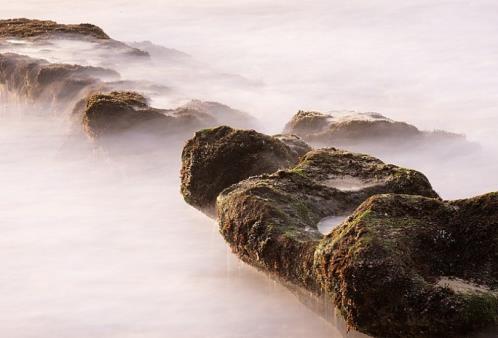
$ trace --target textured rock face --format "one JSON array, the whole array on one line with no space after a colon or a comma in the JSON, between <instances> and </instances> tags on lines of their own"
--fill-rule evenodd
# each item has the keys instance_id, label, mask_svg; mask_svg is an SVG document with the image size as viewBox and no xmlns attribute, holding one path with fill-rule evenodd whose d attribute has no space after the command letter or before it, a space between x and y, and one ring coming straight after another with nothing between
<instances>
[{"instance_id":1,"label":"textured rock face","mask_svg":"<svg viewBox=\"0 0 498 338\"><path fill-rule=\"evenodd\" d=\"M407 144L423 146L426 142L433 145L439 142L455 141L465 143L465 136L442 131L428 132L421 131L408 123L395 121L376 113L353 113L338 115L327 114L318 112L311 112L299 111L285 126L284 132L296 134L307 142L318 145L352 147L356 149L367 150L373 147L386 147L392 149L399 148L405 150Z\"/></svg>"},{"instance_id":2,"label":"textured rock face","mask_svg":"<svg viewBox=\"0 0 498 338\"><path fill-rule=\"evenodd\" d=\"M194 137L187 142L182 152L181 191L186 201L195 207L208 213L212 213L217 196L224 189L250 176L274 172L280 169L289 167L296 163L298 158L295 152L282 142L275 138L258 133L252 130L238 130L226 126L198 131Z\"/></svg>"},{"instance_id":3,"label":"textured rock face","mask_svg":"<svg viewBox=\"0 0 498 338\"><path fill-rule=\"evenodd\" d=\"M470 199L448 202L416 196L400 195L379 195L368 200L345 222L322 240L315 254L316 273L324 290L335 298L335 302L350 325L375 336L390 337L431 337L454 336L498 322L498 192Z\"/></svg>"},{"instance_id":4,"label":"textured rock face","mask_svg":"<svg viewBox=\"0 0 498 338\"><path fill-rule=\"evenodd\" d=\"M16 19L0 20L0 38L17 38L22 39L40 37L47 37L59 34L68 34L73 35L86 36L98 39L110 39L108 35L100 28L91 24L71 24L67 25L59 24L53 21L33 20L22 18Z\"/></svg>"},{"instance_id":5,"label":"textured rock face","mask_svg":"<svg viewBox=\"0 0 498 338\"><path fill-rule=\"evenodd\" d=\"M100 79L118 79L120 75L116 72L105 68L63 64L52 64L44 60L36 59L16 54L7 53L5 54L0 54L0 85L4 86L4 89L31 103L35 102L49 105L54 108L58 109L68 104L72 104L83 95L102 86Z\"/></svg>"},{"instance_id":6,"label":"textured rock face","mask_svg":"<svg viewBox=\"0 0 498 338\"><path fill-rule=\"evenodd\" d=\"M366 155L356 154L330 148L312 151L305 155L297 165L290 169L277 172L273 174L251 177L227 188L219 195L216 206L221 232L233 250L241 259L254 266L273 273L283 279L316 292L322 292L313 267L316 249L323 236L317 229L317 223L324 217L335 215L348 215L367 198L375 194L390 192L423 195L438 198L425 176L418 172L385 164L379 160Z\"/></svg>"}]
</instances>

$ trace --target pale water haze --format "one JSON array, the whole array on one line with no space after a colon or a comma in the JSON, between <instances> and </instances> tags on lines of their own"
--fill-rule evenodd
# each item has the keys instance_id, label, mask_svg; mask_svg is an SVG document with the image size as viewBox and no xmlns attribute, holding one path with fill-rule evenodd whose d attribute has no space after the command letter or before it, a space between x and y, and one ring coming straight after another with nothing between
<instances>
[{"instance_id":1,"label":"pale water haze","mask_svg":"<svg viewBox=\"0 0 498 338\"><path fill-rule=\"evenodd\" d=\"M60 62L113 66L125 79L153 81L171 89L168 95L152 95L154 105L169 108L191 99L216 100L248 112L258 118L261 132L277 133L298 109L375 111L425 129L442 129L462 133L482 146L476 153L457 153L451 158L405 154L378 153L379 158L423 171L443 198L461 198L498 190L498 76L498 3L494 1L374 1L285 1L281 0L219 1L72 1L62 0L17 2L1 0L1 19L20 17L50 19L62 23L90 22L99 26L115 39L130 42L147 40L191 55L185 62L138 64L108 60L86 44L62 42L55 51L39 51L20 46L17 52ZM347 331L331 310L317 314L301 303L294 294L264 274L240 262L228 249L212 220L185 204L179 192L180 148L164 149L144 158L114 159L89 148L67 144L74 127L65 114L54 114L32 105L18 104L17 100L3 96L0 108L0 258L5 268L0 281L0 336L18 338L73 337L141 337L363 337L357 333Z\"/></svg>"}]
</instances>

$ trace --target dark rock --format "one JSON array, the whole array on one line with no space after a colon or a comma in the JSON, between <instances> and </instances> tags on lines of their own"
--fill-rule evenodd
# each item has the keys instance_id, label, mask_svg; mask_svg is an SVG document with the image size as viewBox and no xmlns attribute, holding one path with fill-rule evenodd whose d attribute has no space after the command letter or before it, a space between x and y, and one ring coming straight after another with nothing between
<instances>
[{"instance_id":1,"label":"dark rock","mask_svg":"<svg viewBox=\"0 0 498 338\"><path fill-rule=\"evenodd\" d=\"M202 130L196 133L194 137L187 142L182 152L181 190L186 202L208 213L212 213L216 198L222 190L250 176L274 172L279 169L288 168L297 162L298 158L295 152L282 142L276 138L258 133L253 130L238 130L225 126Z\"/></svg>"},{"instance_id":2,"label":"dark rock","mask_svg":"<svg viewBox=\"0 0 498 338\"><path fill-rule=\"evenodd\" d=\"M317 224L322 218L335 215L348 215L370 195L389 192L424 195L429 197L438 198L425 176L419 172L386 164L379 160L366 155L351 153L331 148L312 151L305 155L295 167L268 175L263 175L249 178L227 188L218 197L216 207L221 232L235 253L244 261L263 270L268 271L285 280L320 294L321 290L313 268L315 251L323 236L317 229ZM205 180L214 177L212 172Z\"/></svg>"},{"instance_id":3,"label":"dark rock","mask_svg":"<svg viewBox=\"0 0 498 338\"><path fill-rule=\"evenodd\" d=\"M469 199L446 202L419 196L399 195L380 195L371 198L361 205L349 219L323 239L315 253L315 272L323 290L335 298L335 303L340 309L350 326L375 336L388 337L455 337L486 326L498 324L498 192Z\"/></svg>"}]
</instances>

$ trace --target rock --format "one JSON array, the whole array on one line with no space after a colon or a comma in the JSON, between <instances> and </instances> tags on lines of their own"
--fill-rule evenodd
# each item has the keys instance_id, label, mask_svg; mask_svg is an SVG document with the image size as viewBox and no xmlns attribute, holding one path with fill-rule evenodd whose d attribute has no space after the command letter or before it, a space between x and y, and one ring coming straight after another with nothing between
<instances>
[{"instance_id":1,"label":"rock","mask_svg":"<svg viewBox=\"0 0 498 338\"><path fill-rule=\"evenodd\" d=\"M191 109L211 115L219 121L223 121L223 123L230 126L234 128L242 128L247 129L252 128L257 126L257 123L254 117L245 112L235 109L223 104L216 102L208 101L192 100L182 107Z\"/></svg>"},{"instance_id":2,"label":"rock","mask_svg":"<svg viewBox=\"0 0 498 338\"><path fill-rule=\"evenodd\" d=\"M212 214L217 196L224 189L250 176L274 172L280 169L287 168L296 163L298 159L297 155L285 144L276 138L258 133L253 130L238 130L225 126L202 130L196 133L194 137L187 142L183 150L182 157L181 182L181 191L187 203L207 213Z\"/></svg>"},{"instance_id":3,"label":"rock","mask_svg":"<svg viewBox=\"0 0 498 338\"><path fill-rule=\"evenodd\" d=\"M278 139L284 143L291 148L291 150L295 152L298 157L305 155L307 153L312 150L312 148L298 136L291 134L278 134L273 136Z\"/></svg>"},{"instance_id":4,"label":"rock","mask_svg":"<svg viewBox=\"0 0 498 338\"><path fill-rule=\"evenodd\" d=\"M324 291L333 296L349 325L374 336L389 337L456 337L487 326L498 324L498 192L469 199L445 202L440 200L416 196L390 194L374 196L361 205L349 219L323 239L315 253L315 273Z\"/></svg>"},{"instance_id":5,"label":"rock","mask_svg":"<svg viewBox=\"0 0 498 338\"><path fill-rule=\"evenodd\" d=\"M89 136L96 139L114 136L128 132L135 132L157 137L168 137L185 133L189 133L212 122L209 116L195 111L177 110L174 111L154 108L149 106L146 98L141 94L134 92L119 92L115 91L105 94L100 93L92 95L86 99L86 106L83 118L83 126Z\"/></svg>"},{"instance_id":6,"label":"rock","mask_svg":"<svg viewBox=\"0 0 498 338\"><path fill-rule=\"evenodd\" d=\"M305 155L297 165L290 169L278 171L272 174L251 177L233 185L222 191L217 200L216 210L222 234L233 250L242 260L265 271L270 272L282 279L317 293L322 291L314 270L314 262L315 252L323 236L317 229L317 223L323 218L334 215L348 215L367 198L375 194L391 192L395 193L418 194L434 198L438 198L425 176L419 172L386 164L370 156L330 148L311 151ZM214 177L212 171L204 180Z\"/></svg>"},{"instance_id":7,"label":"rock","mask_svg":"<svg viewBox=\"0 0 498 338\"><path fill-rule=\"evenodd\" d=\"M26 47L30 47L37 51L43 49L45 52L51 49L54 41L69 40L75 40L89 44L86 49L95 49L99 48L102 51L112 51L113 58L122 57L128 57L128 61L135 59L142 60L150 57L147 52L110 38L102 29L94 25L86 23L80 24L59 24L53 21L35 20L22 18L14 19L0 20L0 49L8 51L15 51L20 44L26 52ZM74 43L69 48L75 49Z\"/></svg>"},{"instance_id":8,"label":"rock","mask_svg":"<svg viewBox=\"0 0 498 338\"><path fill-rule=\"evenodd\" d=\"M5 54L0 54L0 84L10 93L18 98L24 99L29 103L43 103L57 110L68 105L72 105L78 99L85 94L102 86L102 79L111 80L119 78L119 74L113 70L97 67L63 64L52 64L44 60L32 58L16 54L7 53Z\"/></svg>"},{"instance_id":9,"label":"rock","mask_svg":"<svg viewBox=\"0 0 498 338\"><path fill-rule=\"evenodd\" d=\"M24 18L14 19L0 20L0 38L15 38L19 39L47 37L52 37L56 35L75 35L85 37L89 37L97 39L110 40L109 36L100 28L94 25L85 23L83 24L68 24L70 25L59 24L53 21L37 20L32 20Z\"/></svg>"},{"instance_id":10,"label":"rock","mask_svg":"<svg viewBox=\"0 0 498 338\"><path fill-rule=\"evenodd\" d=\"M379 148L383 150L397 150L405 152L407 147L424 149L428 146L433 147L444 143L443 148L447 148L448 144L457 143L460 150L462 145L468 147L472 144L467 141L463 135L438 130L432 132L422 131L414 126L404 122L395 121L377 113L346 113L334 115L317 112L310 112L300 111L285 125L284 132L297 135L310 144L318 146L332 146L345 147L359 151L376 152Z\"/></svg>"}]
</instances>

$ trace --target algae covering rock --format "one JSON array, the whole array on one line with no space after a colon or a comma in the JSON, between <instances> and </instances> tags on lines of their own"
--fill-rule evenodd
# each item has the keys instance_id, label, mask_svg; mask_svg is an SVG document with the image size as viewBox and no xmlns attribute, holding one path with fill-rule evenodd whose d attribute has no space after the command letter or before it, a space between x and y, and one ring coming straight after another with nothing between
<instances>
[{"instance_id":1,"label":"algae covering rock","mask_svg":"<svg viewBox=\"0 0 498 338\"><path fill-rule=\"evenodd\" d=\"M181 191L186 201L195 207L212 214L217 196L224 189L250 176L274 172L280 169L287 168L295 164L298 159L298 155L285 144L276 138L258 133L253 130L239 130L224 126L218 128L202 130L196 133L194 137L187 142L182 152Z\"/></svg>"},{"instance_id":2,"label":"algae covering rock","mask_svg":"<svg viewBox=\"0 0 498 338\"><path fill-rule=\"evenodd\" d=\"M350 325L374 336L389 337L455 337L498 322L498 193L492 193L474 198L447 202L418 196L398 195L391 194L375 196L366 201L348 220L322 240L315 254L316 274L324 290L335 298L335 302Z\"/></svg>"},{"instance_id":3,"label":"algae covering rock","mask_svg":"<svg viewBox=\"0 0 498 338\"><path fill-rule=\"evenodd\" d=\"M279 171L273 174L251 177L227 188L218 197L216 207L221 232L235 253L244 261L263 270L268 271L285 280L320 294L321 288L314 270L315 250L324 236L318 231L317 224L322 218L334 215L348 215L367 198L375 194L391 192L422 195L434 198L438 198L425 176L419 172L386 164L379 160L369 156L329 148L312 151L305 155L297 165L290 169Z\"/></svg>"},{"instance_id":4,"label":"algae covering rock","mask_svg":"<svg viewBox=\"0 0 498 338\"><path fill-rule=\"evenodd\" d=\"M195 111L181 109L173 111L169 110L153 108L149 106L146 98L141 94L134 92L114 91L116 92L94 94L87 98L83 119L83 125L88 135L96 139L115 136L128 132L141 133L148 136L167 137L184 133L189 133L195 130L213 122L211 117L203 113Z\"/></svg>"}]
</instances>

